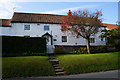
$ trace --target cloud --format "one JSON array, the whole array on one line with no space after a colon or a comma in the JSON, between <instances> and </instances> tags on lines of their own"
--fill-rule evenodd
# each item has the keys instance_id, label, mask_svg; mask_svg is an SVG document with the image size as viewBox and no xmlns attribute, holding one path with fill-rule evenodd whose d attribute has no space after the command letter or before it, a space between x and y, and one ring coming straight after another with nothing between
<instances>
[{"instance_id":1,"label":"cloud","mask_svg":"<svg viewBox=\"0 0 120 80\"><path fill-rule=\"evenodd\" d=\"M40 12L42 13L53 14L57 14L66 13L70 10L69 9L72 11L75 11L79 9L86 9L96 7L100 5L85 5L83 6L82 6L70 8L59 10L50 11L44 12Z\"/></svg>"},{"instance_id":2,"label":"cloud","mask_svg":"<svg viewBox=\"0 0 120 80\"><path fill-rule=\"evenodd\" d=\"M0 18L11 18L13 14L14 10L13 12L13 8L18 7L19 7L16 2L11 2L15 0L1 0L0 3Z\"/></svg>"},{"instance_id":3,"label":"cloud","mask_svg":"<svg viewBox=\"0 0 120 80\"><path fill-rule=\"evenodd\" d=\"M17 2L23 2L21 1L26 2L24 1L28 2L27 1L29 2L29 0L0 0L0 18L11 18L14 12L15 11L16 11L16 9L20 8L22 9L22 5L21 7ZM69 9L73 11L74 10L81 9L90 8L98 6L99 5L84 5L86 6L82 6L70 8L59 10L50 11L42 12L41 13L53 14L57 14L66 13L70 10ZM13 10L14 8L15 8L15 10ZM32 1L33 0L31 0L31 1Z\"/></svg>"}]
</instances>

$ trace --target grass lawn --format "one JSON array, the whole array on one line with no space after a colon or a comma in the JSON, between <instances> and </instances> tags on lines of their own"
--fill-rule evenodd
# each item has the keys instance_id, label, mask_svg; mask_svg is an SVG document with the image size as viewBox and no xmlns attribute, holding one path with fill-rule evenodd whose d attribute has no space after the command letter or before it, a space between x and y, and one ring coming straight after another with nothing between
<instances>
[{"instance_id":1,"label":"grass lawn","mask_svg":"<svg viewBox=\"0 0 120 80\"><path fill-rule=\"evenodd\" d=\"M102 71L111 70L118 69L118 54L120 54L120 52L110 52L112 53L108 53L92 54L72 54L62 55L58 55L58 60L60 60L60 64L61 68L63 68L66 72L66 74L77 74L81 73L94 72Z\"/></svg>"},{"instance_id":2,"label":"grass lawn","mask_svg":"<svg viewBox=\"0 0 120 80\"><path fill-rule=\"evenodd\" d=\"M2 60L2 77L4 78L19 77L30 77L35 76L33 77L38 76L43 76L54 75L54 70L50 62L49 63L47 59L49 58L46 56L28 56L26 57L3 57Z\"/></svg>"}]
</instances>

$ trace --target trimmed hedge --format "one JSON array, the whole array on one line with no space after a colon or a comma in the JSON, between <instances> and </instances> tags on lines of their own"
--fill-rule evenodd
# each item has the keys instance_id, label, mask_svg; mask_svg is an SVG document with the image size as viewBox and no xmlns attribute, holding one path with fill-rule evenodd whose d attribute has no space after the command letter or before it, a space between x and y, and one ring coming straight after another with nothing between
<instances>
[{"instance_id":1,"label":"trimmed hedge","mask_svg":"<svg viewBox=\"0 0 120 80\"><path fill-rule=\"evenodd\" d=\"M72 53L85 54L87 53L86 45L55 45L55 48L54 53L59 54L65 54L66 52L66 54L70 53L71 54ZM90 49L91 53L99 53L112 52L117 51L114 46L113 46L99 45L97 46L90 46Z\"/></svg>"},{"instance_id":2,"label":"trimmed hedge","mask_svg":"<svg viewBox=\"0 0 120 80\"><path fill-rule=\"evenodd\" d=\"M2 36L2 52L3 54L1 55L6 56L21 56L28 55L26 56L31 55L41 55L41 53L45 53L46 51L46 39L45 38L37 37L22 37L8 36Z\"/></svg>"}]
</instances>

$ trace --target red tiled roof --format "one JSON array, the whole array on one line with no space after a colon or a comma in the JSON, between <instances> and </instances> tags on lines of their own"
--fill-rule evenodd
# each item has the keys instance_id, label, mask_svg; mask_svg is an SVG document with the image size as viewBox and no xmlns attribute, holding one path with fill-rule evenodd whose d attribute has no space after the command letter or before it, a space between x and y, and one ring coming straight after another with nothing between
<instances>
[{"instance_id":1,"label":"red tiled roof","mask_svg":"<svg viewBox=\"0 0 120 80\"><path fill-rule=\"evenodd\" d=\"M10 27L11 25L10 26L11 20L12 19L0 19L1 23L2 23L2 27Z\"/></svg>"},{"instance_id":2,"label":"red tiled roof","mask_svg":"<svg viewBox=\"0 0 120 80\"><path fill-rule=\"evenodd\" d=\"M102 25L107 26L107 28L106 26L107 30L111 30L119 27L117 26L119 25L111 24L104 24Z\"/></svg>"},{"instance_id":3,"label":"red tiled roof","mask_svg":"<svg viewBox=\"0 0 120 80\"><path fill-rule=\"evenodd\" d=\"M12 18L12 22L27 22L38 23L36 22L43 23L61 23L61 19L63 15L59 15L49 14L44 14L30 13L21 13L15 12Z\"/></svg>"},{"instance_id":4,"label":"red tiled roof","mask_svg":"<svg viewBox=\"0 0 120 80\"><path fill-rule=\"evenodd\" d=\"M2 26L6 26L6 27L10 26L10 22L20 22L18 23L22 22L25 23L23 22L34 23L54 23L52 24L56 23L57 24L62 23L61 18L65 15L61 15L49 14L45 14L31 13L25 13L15 12L12 18L12 21L11 19L0 19L1 20L2 20ZM107 29L110 30L117 28L118 28L118 25L111 24L107 24L103 23L103 26L107 26Z\"/></svg>"}]
</instances>

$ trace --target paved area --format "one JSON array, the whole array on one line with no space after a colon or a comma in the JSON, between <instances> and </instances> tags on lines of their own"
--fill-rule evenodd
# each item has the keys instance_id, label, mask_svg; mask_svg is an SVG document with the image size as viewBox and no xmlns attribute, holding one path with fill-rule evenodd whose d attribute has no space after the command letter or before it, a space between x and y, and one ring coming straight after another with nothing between
<instances>
[{"instance_id":1,"label":"paved area","mask_svg":"<svg viewBox=\"0 0 120 80\"><path fill-rule=\"evenodd\" d=\"M117 79L118 78L120 77L120 75L118 76L118 70L106 71L105 72L94 72L95 73L75 74L75 75L62 75L62 76L45 76L45 77L14 78L14 79L12 78L12 79L4 79L4 80L55 80L56 79L60 80L60 79L63 80L64 79L68 80L67 78L69 78L69 80L72 80L74 78L74 79L77 78L78 79L78 78L81 78L81 80L84 78L88 79L87 78L91 78L93 80L95 78L97 79L97 78L105 79L106 80L106 78L109 78L109 80L111 80L110 78L113 78L112 80L114 79L114 80L119 80ZM71 79L72 78L72 79Z\"/></svg>"},{"instance_id":2,"label":"paved area","mask_svg":"<svg viewBox=\"0 0 120 80\"><path fill-rule=\"evenodd\" d=\"M71 75L57 76L50 76L46 78L119 78L118 77L118 70L112 70L112 71L98 72L91 73L79 74ZM41 77L36 77L39 78ZM45 78L47 77L43 77Z\"/></svg>"},{"instance_id":3,"label":"paved area","mask_svg":"<svg viewBox=\"0 0 120 80\"><path fill-rule=\"evenodd\" d=\"M100 72L93 73L79 74L73 75L61 76L58 78L118 78L118 70L116 70L112 71Z\"/></svg>"}]
</instances>

